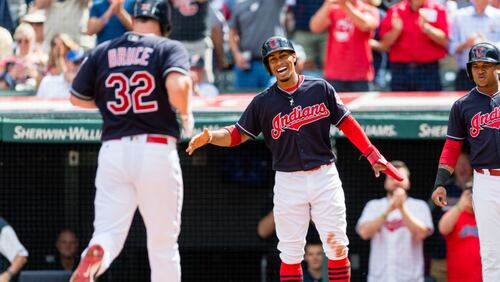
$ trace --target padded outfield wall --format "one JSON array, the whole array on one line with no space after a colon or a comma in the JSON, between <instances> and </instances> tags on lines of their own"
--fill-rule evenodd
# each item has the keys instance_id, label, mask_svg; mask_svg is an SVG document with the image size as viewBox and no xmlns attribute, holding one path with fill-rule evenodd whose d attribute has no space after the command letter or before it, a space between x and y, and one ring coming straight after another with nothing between
<instances>
[{"instance_id":1,"label":"padded outfield wall","mask_svg":"<svg viewBox=\"0 0 500 282\"><path fill-rule=\"evenodd\" d=\"M25 269L41 269L46 255L54 253L54 242L58 230L66 226L74 229L80 237L80 248L84 247L92 235L94 181L101 130L101 121L97 112L76 109L63 100L40 100L35 97L0 97L0 214L14 226L19 236L30 252L30 261ZM178 145L185 185L185 194L180 241L183 273L183 281L260 281L264 275L270 282L277 267L271 267L276 261L275 238L260 240L256 233L257 221L272 209L272 189L274 181L269 152L261 139L233 148L217 148L210 145L189 157L184 153L186 139ZM373 93L341 94L342 100L353 113L377 147L390 159L404 160L412 171L410 196L427 200L431 192L437 163L447 128L448 111L454 101L465 93L455 92L421 93ZM384 196L383 179L375 179L367 161L359 159L360 153L332 126L332 141L338 156L337 164L346 194L350 254L353 267L353 281L364 281L367 269L369 244L361 240L354 231L354 226L365 203L370 199ZM101 281L148 281L149 271L147 261L145 231L141 219L136 215L124 251ZM234 123L253 96L252 94L224 95L211 99L194 99L196 129L200 130L204 127L216 128ZM429 240L428 249L440 247Z\"/></svg>"}]
</instances>

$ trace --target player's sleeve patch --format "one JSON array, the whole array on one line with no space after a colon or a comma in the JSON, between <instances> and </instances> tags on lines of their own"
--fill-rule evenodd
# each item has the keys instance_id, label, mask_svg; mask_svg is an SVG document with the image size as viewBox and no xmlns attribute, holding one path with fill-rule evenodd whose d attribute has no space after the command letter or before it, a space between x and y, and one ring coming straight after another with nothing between
<instances>
[{"instance_id":1,"label":"player's sleeve patch","mask_svg":"<svg viewBox=\"0 0 500 282\"><path fill-rule=\"evenodd\" d=\"M242 131L253 139L254 139L258 138L253 134L251 133L240 125L239 123L236 123L236 125L238 128L238 129L242 130Z\"/></svg>"},{"instance_id":2,"label":"player's sleeve patch","mask_svg":"<svg viewBox=\"0 0 500 282\"><path fill-rule=\"evenodd\" d=\"M166 77L168 73L173 72L177 72L181 73L185 75L189 75L188 71L185 70L185 69L178 67L171 67L173 68L169 68L163 72L163 77Z\"/></svg>"},{"instance_id":3,"label":"player's sleeve patch","mask_svg":"<svg viewBox=\"0 0 500 282\"><path fill-rule=\"evenodd\" d=\"M80 99L89 101L94 99L91 97L86 96L78 92L72 88L69 89L71 90L69 90L72 95Z\"/></svg>"}]
</instances>

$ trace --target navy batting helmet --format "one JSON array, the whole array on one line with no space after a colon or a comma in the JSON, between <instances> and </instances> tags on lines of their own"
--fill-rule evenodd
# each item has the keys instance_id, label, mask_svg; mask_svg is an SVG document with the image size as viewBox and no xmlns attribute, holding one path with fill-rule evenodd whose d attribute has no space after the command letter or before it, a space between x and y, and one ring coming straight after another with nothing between
<instances>
[{"instance_id":1,"label":"navy batting helmet","mask_svg":"<svg viewBox=\"0 0 500 282\"><path fill-rule=\"evenodd\" d=\"M469 59L467 63L467 74L470 79L473 80L472 73L471 71L473 62L488 62L498 64L500 64L500 53L497 47L489 43L478 43L471 48L469 52Z\"/></svg>"},{"instance_id":2,"label":"navy batting helmet","mask_svg":"<svg viewBox=\"0 0 500 282\"><path fill-rule=\"evenodd\" d=\"M171 8L168 0L136 0L133 11L133 18L150 18L156 20L160 23L161 30L163 35L167 36L171 29Z\"/></svg>"},{"instance_id":3,"label":"navy batting helmet","mask_svg":"<svg viewBox=\"0 0 500 282\"><path fill-rule=\"evenodd\" d=\"M268 62L268 56L274 52L287 50L292 52L295 53L295 50L293 44L287 38L279 36L274 36L265 41L262 46L261 53L264 65L269 73L270 74L272 74Z\"/></svg>"}]
</instances>

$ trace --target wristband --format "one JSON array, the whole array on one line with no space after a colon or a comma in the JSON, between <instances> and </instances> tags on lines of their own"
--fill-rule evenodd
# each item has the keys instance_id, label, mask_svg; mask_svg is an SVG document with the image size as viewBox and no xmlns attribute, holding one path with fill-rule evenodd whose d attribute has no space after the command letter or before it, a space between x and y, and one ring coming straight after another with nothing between
<instances>
[{"instance_id":1,"label":"wristband","mask_svg":"<svg viewBox=\"0 0 500 282\"><path fill-rule=\"evenodd\" d=\"M225 130L229 132L231 140L230 147L236 146L240 144L241 144L241 137L240 133L238 129L235 125L230 125L232 126L228 126L224 127Z\"/></svg>"},{"instance_id":2,"label":"wristband","mask_svg":"<svg viewBox=\"0 0 500 282\"><path fill-rule=\"evenodd\" d=\"M435 182L434 187L434 189L440 186L445 186L446 182L450 179L451 175L451 173L446 169L441 167L439 168L438 168Z\"/></svg>"}]
</instances>

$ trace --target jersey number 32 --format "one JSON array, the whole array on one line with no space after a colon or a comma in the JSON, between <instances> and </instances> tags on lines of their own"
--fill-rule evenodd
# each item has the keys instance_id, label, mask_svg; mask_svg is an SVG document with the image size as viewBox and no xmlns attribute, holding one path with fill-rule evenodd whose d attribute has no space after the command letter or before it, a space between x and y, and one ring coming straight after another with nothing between
<instances>
[{"instance_id":1,"label":"jersey number 32","mask_svg":"<svg viewBox=\"0 0 500 282\"><path fill-rule=\"evenodd\" d=\"M125 115L132 107L133 113L144 113L157 111L158 107L157 101L143 101L144 98L150 95L155 88L155 81L153 76L147 71L136 71L129 78L125 75L121 73L113 73L108 76L105 82L106 88L114 88L115 100L107 102L107 107L109 111L116 115ZM130 87L135 87L132 93L130 93Z\"/></svg>"}]
</instances>

